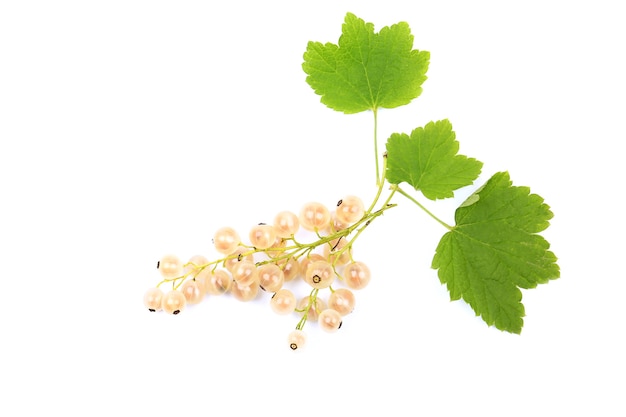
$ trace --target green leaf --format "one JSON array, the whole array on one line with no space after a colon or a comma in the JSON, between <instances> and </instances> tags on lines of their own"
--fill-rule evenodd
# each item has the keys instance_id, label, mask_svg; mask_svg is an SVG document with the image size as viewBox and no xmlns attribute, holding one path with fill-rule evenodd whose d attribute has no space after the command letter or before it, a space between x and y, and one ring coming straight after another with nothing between
<instances>
[{"instance_id":1,"label":"green leaf","mask_svg":"<svg viewBox=\"0 0 626 417\"><path fill-rule=\"evenodd\" d=\"M524 309L520 288L528 289L559 277L560 271L555 254L549 250L550 244L539 233L547 228L553 215L548 206L540 196L531 193L528 187L513 186L506 171L496 174L457 209L455 215L456 226L442 237L432 262L432 268L437 269L440 281L446 284L452 301L463 298L488 325L495 325L497 329L520 334L523 324Z\"/></svg>"},{"instance_id":2,"label":"green leaf","mask_svg":"<svg viewBox=\"0 0 626 417\"><path fill-rule=\"evenodd\" d=\"M430 122L423 128L418 128L412 131L410 135L393 133L387 143L387 164L386 179L393 184L407 182L431 200L453 197L453 190L472 184L479 175L483 164L475 159L461 155L457 155L459 144L456 140L452 126L447 119L435 122Z\"/></svg>"},{"instance_id":3,"label":"green leaf","mask_svg":"<svg viewBox=\"0 0 626 417\"><path fill-rule=\"evenodd\" d=\"M306 80L316 93L322 96L321 102L335 110L347 113L358 113L369 109L392 108L407 104L422 93L421 85L425 81L430 57L429 52L413 50L413 38L407 23L401 22L381 29L379 33L375 33L373 24L365 22L353 14L347 13L337 45L330 43L309 42L304 57L303 70L308 75Z\"/></svg>"}]
</instances>

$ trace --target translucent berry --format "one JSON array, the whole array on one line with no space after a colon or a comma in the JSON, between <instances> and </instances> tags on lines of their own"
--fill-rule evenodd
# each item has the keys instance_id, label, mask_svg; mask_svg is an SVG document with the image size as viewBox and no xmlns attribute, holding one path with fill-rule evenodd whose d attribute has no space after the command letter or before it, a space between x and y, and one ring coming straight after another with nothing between
<instances>
[{"instance_id":1,"label":"translucent berry","mask_svg":"<svg viewBox=\"0 0 626 417\"><path fill-rule=\"evenodd\" d=\"M303 276L305 274L309 264L315 261L323 261L327 260L325 257L319 254L314 253L312 254L307 255L309 256L303 258L300 262L300 272Z\"/></svg>"},{"instance_id":2,"label":"translucent berry","mask_svg":"<svg viewBox=\"0 0 626 417\"><path fill-rule=\"evenodd\" d=\"M277 236L281 238L289 238L297 232L300 226L298 216L294 213L290 211L282 211L276 215L273 225Z\"/></svg>"},{"instance_id":3,"label":"translucent berry","mask_svg":"<svg viewBox=\"0 0 626 417\"><path fill-rule=\"evenodd\" d=\"M314 288L321 289L329 287L335 279L335 274L333 269L330 263L324 260L325 261L315 261L309 264L306 271L304 279L306 282Z\"/></svg>"},{"instance_id":4,"label":"translucent berry","mask_svg":"<svg viewBox=\"0 0 626 417\"><path fill-rule=\"evenodd\" d=\"M159 261L157 265L160 272L163 277L167 279L170 279L182 276L183 274L183 268L181 260L177 256L173 255L164 255Z\"/></svg>"},{"instance_id":5,"label":"translucent berry","mask_svg":"<svg viewBox=\"0 0 626 417\"><path fill-rule=\"evenodd\" d=\"M145 294L143 299L145 307L150 311L153 312L161 310L162 306L162 302L163 294L162 289L154 287L147 290Z\"/></svg>"},{"instance_id":6,"label":"translucent berry","mask_svg":"<svg viewBox=\"0 0 626 417\"><path fill-rule=\"evenodd\" d=\"M180 288L180 292L182 292L186 300L186 304L196 304L202 301L205 294L204 287L197 281L191 279L184 282L183 283Z\"/></svg>"},{"instance_id":7,"label":"translucent berry","mask_svg":"<svg viewBox=\"0 0 626 417\"><path fill-rule=\"evenodd\" d=\"M362 201L359 197L353 196L346 196L339 202L336 211L336 217L339 222L343 223L352 224L356 222L362 218L364 214L365 210L364 205Z\"/></svg>"},{"instance_id":8,"label":"translucent berry","mask_svg":"<svg viewBox=\"0 0 626 417\"><path fill-rule=\"evenodd\" d=\"M349 224L343 222L338 219L334 210L331 214L329 225L325 230L326 235L327 234L332 234L340 230L342 230L346 229L349 225Z\"/></svg>"},{"instance_id":9,"label":"translucent berry","mask_svg":"<svg viewBox=\"0 0 626 417\"><path fill-rule=\"evenodd\" d=\"M237 232L233 228L229 227L223 227L217 230L213 238L213 242L215 247L218 252L223 254L228 255L234 252L237 248L241 240Z\"/></svg>"},{"instance_id":10,"label":"translucent berry","mask_svg":"<svg viewBox=\"0 0 626 417\"><path fill-rule=\"evenodd\" d=\"M310 231L314 231L316 230L321 231L328 227L330 222L330 211L323 204L315 202L311 202L304 205L300 211L299 220L301 226L305 229Z\"/></svg>"},{"instance_id":11,"label":"translucent berry","mask_svg":"<svg viewBox=\"0 0 626 417\"><path fill-rule=\"evenodd\" d=\"M355 306L355 297L353 293L349 289L341 288L336 290L329 296L328 303L328 307L335 310L344 316L352 312Z\"/></svg>"},{"instance_id":12,"label":"translucent berry","mask_svg":"<svg viewBox=\"0 0 626 417\"><path fill-rule=\"evenodd\" d=\"M260 224L252 227L249 234L250 241L253 246L258 249L265 249L269 248L275 244L277 236L274 227L270 225L264 224Z\"/></svg>"},{"instance_id":13,"label":"translucent berry","mask_svg":"<svg viewBox=\"0 0 626 417\"><path fill-rule=\"evenodd\" d=\"M175 290L171 290L164 295L162 301L162 307L165 312L169 314L177 315L183 310L186 305L186 299L182 292Z\"/></svg>"},{"instance_id":14,"label":"translucent berry","mask_svg":"<svg viewBox=\"0 0 626 417\"><path fill-rule=\"evenodd\" d=\"M278 314L285 315L291 313L295 310L296 304L296 299L294 295L290 290L286 289L281 289L275 293L270 300L270 306L274 312Z\"/></svg>"},{"instance_id":15,"label":"translucent berry","mask_svg":"<svg viewBox=\"0 0 626 417\"><path fill-rule=\"evenodd\" d=\"M196 277L196 281L202 279L204 287L206 294L213 295L219 295L223 294L228 291L231 287L233 279L227 271L221 270L210 271L209 269L205 269Z\"/></svg>"},{"instance_id":16,"label":"translucent berry","mask_svg":"<svg viewBox=\"0 0 626 417\"><path fill-rule=\"evenodd\" d=\"M268 292L275 292L281 289L283 285L284 281L284 273L277 265L273 264L263 264L257 268L258 280L260 287L264 290Z\"/></svg>"},{"instance_id":17,"label":"translucent berry","mask_svg":"<svg viewBox=\"0 0 626 417\"><path fill-rule=\"evenodd\" d=\"M354 262L345 266L343 273L343 277L346 285L350 288L356 290L365 288L369 284L371 277L370 271L368 267L362 262Z\"/></svg>"},{"instance_id":18,"label":"translucent berry","mask_svg":"<svg viewBox=\"0 0 626 417\"><path fill-rule=\"evenodd\" d=\"M234 252L229 255L232 257L224 262L224 265L227 270L232 273L233 269L239 262L246 261L252 262L254 258L252 254L250 249L239 246ZM248 254L244 256L243 254L248 252Z\"/></svg>"},{"instance_id":19,"label":"translucent berry","mask_svg":"<svg viewBox=\"0 0 626 417\"><path fill-rule=\"evenodd\" d=\"M340 313L333 309L329 308L322 311L319 316L318 322L322 330L331 333L335 332L341 327L342 321L342 317Z\"/></svg>"},{"instance_id":20,"label":"translucent berry","mask_svg":"<svg viewBox=\"0 0 626 417\"><path fill-rule=\"evenodd\" d=\"M255 281L248 285L242 285L236 282L233 282L231 288L231 292L237 300L245 302L250 301L256 298L258 294L259 290L259 284Z\"/></svg>"},{"instance_id":21,"label":"translucent berry","mask_svg":"<svg viewBox=\"0 0 626 417\"><path fill-rule=\"evenodd\" d=\"M301 330L294 330L288 335L288 339L289 347L293 350L295 350L300 349L304 347L306 343L306 334Z\"/></svg>"},{"instance_id":22,"label":"translucent berry","mask_svg":"<svg viewBox=\"0 0 626 417\"><path fill-rule=\"evenodd\" d=\"M247 286L254 282L258 283L258 274L256 265L252 262L248 261L242 261L235 266L232 274L234 281L241 285Z\"/></svg>"},{"instance_id":23,"label":"translucent berry","mask_svg":"<svg viewBox=\"0 0 626 417\"><path fill-rule=\"evenodd\" d=\"M287 282L292 280L297 277L300 272L300 263L296 259L292 258L284 259L277 262L277 265L283 270L284 276L284 281Z\"/></svg>"}]
</instances>

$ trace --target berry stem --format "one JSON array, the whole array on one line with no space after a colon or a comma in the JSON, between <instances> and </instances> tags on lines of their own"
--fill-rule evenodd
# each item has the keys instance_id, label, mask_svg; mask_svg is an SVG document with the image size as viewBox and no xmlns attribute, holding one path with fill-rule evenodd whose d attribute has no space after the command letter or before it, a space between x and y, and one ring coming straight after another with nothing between
<instances>
[{"instance_id":1,"label":"berry stem","mask_svg":"<svg viewBox=\"0 0 626 417\"><path fill-rule=\"evenodd\" d=\"M372 220L377 217L383 214L386 209L391 208L396 206L396 204L390 204L388 203L393 193L392 193L382 208L373 213L369 216L365 216L361 221L356 224L357 225L364 224L357 229L356 228L356 233L348 242L344 247L335 254L335 260L332 265L335 270L335 265L337 261L340 257L343 252L347 251L350 256L351 261L354 261L350 249L356 240L363 231L370 225ZM351 234L353 232L349 232L346 236ZM339 277L341 275L335 271ZM364 219L365 223L363 224Z\"/></svg>"},{"instance_id":2,"label":"berry stem","mask_svg":"<svg viewBox=\"0 0 626 417\"><path fill-rule=\"evenodd\" d=\"M305 308L302 317L296 326L296 330L302 330L304 326L306 323L308 317L308 313L311 307L317 308L317 304L316 302L319 289L313 289L310 295L309 296L309 302Z\"/></svg>"},{"instance_id":3,"label":"berry stem","mask_svg":"<svg viewBox=\"0 0 626 417\"><path fill-rule=\"evenodd\" d=\"M355 238L377 217L383 214L387 210L397 205L393 204L385 204L379 210L372 212L366 212L364 216L357 222L345 229L339 230L326 236L322 236L318 234L318 240L310 243L301 243L292 238L290 240L295 244L274 250L283 251L282 255L276 256L264 261L257 262L257 266L267 263L271 263L293 257L297 258L301 257L304 253L309 252L316 248L329 242L349 236L357 229L357 233L354 238L349 241L351 245ZM258 250L255 252L265 252L265 250ZM379 192L376 199L381 194Z\"/></svg>"}]
</instances>

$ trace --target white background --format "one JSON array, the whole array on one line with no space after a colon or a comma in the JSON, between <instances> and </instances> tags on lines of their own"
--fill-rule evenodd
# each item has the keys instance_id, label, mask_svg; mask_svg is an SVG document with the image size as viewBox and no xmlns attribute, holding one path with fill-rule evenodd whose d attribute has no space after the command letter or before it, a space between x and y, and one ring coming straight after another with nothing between
<instances>
[{"instance_id":1,"label":"white background","mask_svg":"<svg viewBox=\"0 0 626 417\"><path fill-rule=\"evenodd\" d=\"M4 1L0 6L0 280L0 415L245 415L413 415L438 416L458 414L487 416L624 415L624 292L622 207L624 120L624 16L618 2L460 2L386 1L247 2L131 1L83 2ZM463 152L485 162L481 182L497 171L508 170L515 185L528 185L549 204L556 215L545 234L562 267L562 278L524 293L525 327L520 337L489 328L462 302L451 303L430 264L436 243L445 230L407 200L371 225L355 246L355 256L369 264L374 276L371 285L357 294L357 309L332 336L308 324L309 343L304 351L290 352L284 340L298 318L276 316L267 305L268 295L246 305L230 297L212 298L175 316L147 313L142 304L143 291L160 281L154 264L162 254L173 252L185 259L200 252L213 257L210 240L215 229L228 224L242 231L284 209L296 211L308 200L332 204L345 194L358 194L368 203L375 194L371 114L343 115L326 108L305 82L300 62L308 40L336 42L347 10L380 27L406 20L415 36L415 48L431 51L431 63L423 95L408 106L379 113L381 142L393 132L407 132L432 120L451 119ZM463 190L455 201L423 203L451 223L454 209L471 190Z\"/></svg>"}]
</instances>

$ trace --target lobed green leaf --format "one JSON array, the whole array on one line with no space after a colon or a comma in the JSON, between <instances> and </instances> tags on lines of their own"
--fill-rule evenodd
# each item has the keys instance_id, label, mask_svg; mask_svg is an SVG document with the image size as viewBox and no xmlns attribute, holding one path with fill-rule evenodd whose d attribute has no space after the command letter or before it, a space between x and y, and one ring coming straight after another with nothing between
<instances>
[{"instance_id":1,"label":"lobed green leaf","mask_svg":"<svg viewBox=\"0 0 626 417\"><path fill-rule=\"evenodd\" d=\"M531 193L528 187L512 186L508 172L500 172L495 175L460 206L455 213L456 224L452 230L444 235L438 245L431 266L438 271L439 280L447 286L451 300L464 299L487 324L508 332L520 333L523 326L524 309L520 288L528 289L559 277L560 271L555 254L549 250L550 244L539 233L548 227L553 214L540 196Z\"/></svg>"},{"instance_id":2,"label":"lobed green leaf","mask_svg":"<svg viewBox=\"0 0 626 417\"><path fill-rule=\"evenodd\" d=\"M392 108L407 104L422 93L421 85L426 79L430 55L425 51L413 50L413 36L407 23L402 22L381 29L379 33L375 33L373 24L365 22L349 12L345 18L338 44L313 42L309 42L305 53L302 67L307 76L306 81L321 98L321 102L335 110L347 113L354 113L381 108Z\"/></svg>"},{"instance_id":3,"label":"lobed green leaf","mask_svg":"<svg viewBox=\"0 0 626 417\"><path fill-rule=\"evenodd\" d=\"M432 200L453 197L453 190L472 184L479 175L482 168L482 162L462 155L458 155L459 145L451 124L447 119L435 122L430 122L425 127L414 129L410 135L394 133L387 141L387 165L386 178L390 183L395 184L406 182L424 194L424 196Z\"/></svg>"}]
</instances>

